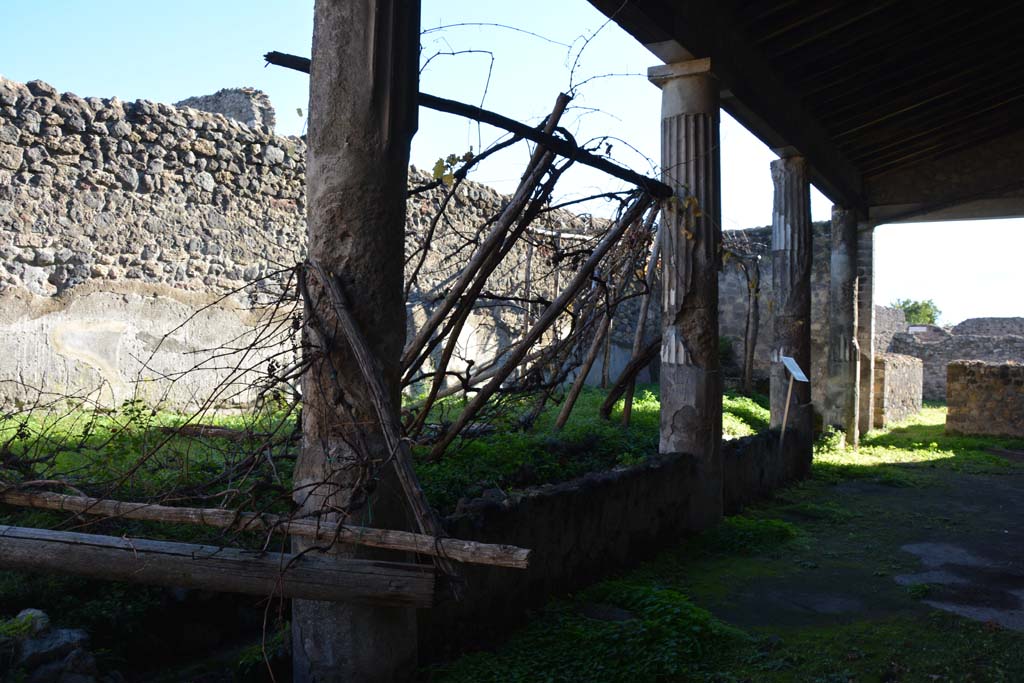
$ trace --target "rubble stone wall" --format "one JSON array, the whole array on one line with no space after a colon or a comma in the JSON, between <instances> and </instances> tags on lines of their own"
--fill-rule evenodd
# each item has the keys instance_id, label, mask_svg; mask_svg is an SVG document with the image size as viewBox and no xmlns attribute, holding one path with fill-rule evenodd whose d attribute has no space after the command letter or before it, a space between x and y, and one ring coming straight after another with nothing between
<instances>
[{"instance_id":1,"label":"rubble stone wall","mask_svg":"<svg viewBox=\"0 0 1024 683\"><path fill-rule=\"evenodd\" d=\"M873 428L882 428L892 423L904 420L920 411L922 407L922 394L923 364L920 359L904 355L889 353L878 353L875 360L874 377L874 386L875 398Z\"/></svg>"},{"instance_id":2,"label":"rubble stone wall","mask_svg":"<svg viewBox=\"0 0 1024 683\"><path fill-rule=\"evenodd\" d=\"M60 93L44 82L18 83L0 78L0 399L23 404L36 399L32 387L59 393L84 394L107 405L138 397L179 408L201 403L226 377L212 367L185 377L200 351L251 341L281 289L278 273L303 257L305 236L305 144L301 138L276 136L272 131L273 111L265 96L250 89L233 89L171 105ZM520 305L481 306L471 317L460 340L462 365L489 359L497 347L523 331L524 315ZM507 198L482 185L466 181L452 199L439 247L476 233L485 219L502 208ZM407 246L419 243L447 188L434 188L409 197ZM541 229L580 234L594 231L592 219L554 210L540 220ZM616 321L613 372L628 360L635 316L623 315ZM538 249L533 267L533 294L550 297L554 283L549 255ZM513 290L524 279L525 247L493 277ZM410 297L410 329L424 320L434 302L414 290ZM451 271L430 260L423 266L428 284L443 283ZM243 390L222 393L225 402L242 405L252 397ZM411 168L410 186L422 185L430 177ZM240 359L232 354L217 364L228 367ZM179 377L169 388L152 380ZM591 376L600 378L600 363Z\"/></svg>"},{"instance_id":3,"label":"rubble stone wall","mask_svg":"<svg viewBox=\"0 0 1024 683\"><path fill-rule=\"evenodd\" d=\"M966 320L953 327L951 331L956 335L972 335L995 336L1011 335L1024 337L1024 317L1006 317L1000 318L986 317L984 318L974 318Z\"/></svg>"},{"instance_id":4,"label":"rubble stone wall","mask_svg":"<svg viewBox=\"0 0 1024 683\"><path fill-rule=\"evenodd\" d=\"M948 364L947 394L948 412L946 426L947 433L955 434L1024 437L1024 364L1017 362L995 363L979 361L955 361Z\"/></svg>"},{"instance_id":5,"label":"rubble stone wall","mask_svg":"<svg viewBox=\"0 0 1024 683\"><path fill-rule=\"evenodd\" d=\"M874 305L875 324L874 335L876 353L883 353L889 350L893 336L898 333L907 332L908 328L904 311L897 308Z\"/></svg>"},{"instance_id":6,"label":"rubble stone wall","mask_svg":"<svg viewBox=\"0 0 1024 683\"><path fill-rule=\"evenodd\" d=\"M1010 334L997 336L973 334L954 334L958 327L951 332L934 326L923 326L921 332L898 333L893 336L889 351L919 358L923 361L923 396L924 400L945 401L951 398L947 389L947 365L953 361L962 360L979 360L999 363L1009 361L1024 362L1024 337ZM972 329L971 321L965 321L963 329Z\"/></svg>"}]
</instances>

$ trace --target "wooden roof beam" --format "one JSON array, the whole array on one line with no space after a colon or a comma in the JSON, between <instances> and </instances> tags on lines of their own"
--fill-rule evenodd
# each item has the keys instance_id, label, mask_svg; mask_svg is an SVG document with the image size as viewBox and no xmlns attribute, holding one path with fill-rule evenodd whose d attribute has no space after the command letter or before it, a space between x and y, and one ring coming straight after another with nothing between
<instances>
[{"instance_id":1,"label":"wooden roof beam","mask_svg":"<svg viewBox=\"0 0 1024 683\"><path fill-rule=\"evenodd\" d=\"M806 111L797 95L767 63L739 30L740 23L718 2L711 0L676 2L652 0L590 0L592 4L614 20L666 63L695 57L712 59L714 73L722 84L722 107L770 147L782 154L799 153L810 162L812 182L834 202L850 208L864 207L862 179L857 169L830 138L821 124Z\"/></svg>"}]
</instances>

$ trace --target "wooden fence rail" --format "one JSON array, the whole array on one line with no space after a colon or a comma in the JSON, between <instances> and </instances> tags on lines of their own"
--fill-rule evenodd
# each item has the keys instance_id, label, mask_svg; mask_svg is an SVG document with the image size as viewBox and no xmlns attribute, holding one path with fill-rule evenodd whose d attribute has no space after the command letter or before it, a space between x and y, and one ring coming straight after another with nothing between
<instances>
[{"instance_id":1,"label":"wooden fence rail","mask_svg":"<svg viewBox=\"0 0 1024 683\"><path fill-rule=\"evenodd\" d=\"M268 596L398 607L431 607L435 592L435 572L432 566L401 563L319 557L315 553L295 554L267 553L173 542L126 538L0 525L0 567L13 570L52 572L102 579Z\"/></svg>"},{"instance_id":2,"label":"wooden fence rail","mask_svg":"<svg viewBox=\"0 0 1024 683\"><path fill-rule=\"evenodd\" d=\"M314 519L291 519L281 515L238 512L230 510L164 506L144 503L117 501L44 492L7 491L0 491L0 503L19 506L109 517L161 522L201 525L238 531L268 532L312 538L321 543L339 542L443 557L462 562L524 569L528 567L530 550L509 545L489 544L401 531L335 524Z\"/></svg>"}]
</instances>

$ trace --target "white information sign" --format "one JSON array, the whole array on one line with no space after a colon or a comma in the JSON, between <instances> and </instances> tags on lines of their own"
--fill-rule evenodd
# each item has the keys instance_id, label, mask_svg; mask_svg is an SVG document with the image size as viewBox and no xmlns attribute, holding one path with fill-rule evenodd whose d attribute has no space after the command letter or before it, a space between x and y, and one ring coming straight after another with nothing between
<instances>
[{"instance_id":1,"label":"white information sign","mask_svg":"<svg viewBox=\"0 0 1024 683\"><path fill-rule=\"evenodd\" d=\"M793 357L782 356L781 359L785 367L796 381L803 382L808 382L808 379Z\"/></svg>"}]
</instances>

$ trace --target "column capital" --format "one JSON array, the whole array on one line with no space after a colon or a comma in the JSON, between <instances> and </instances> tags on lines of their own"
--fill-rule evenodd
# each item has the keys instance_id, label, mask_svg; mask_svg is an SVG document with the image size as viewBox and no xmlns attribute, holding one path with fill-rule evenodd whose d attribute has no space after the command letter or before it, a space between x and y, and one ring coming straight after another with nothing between
<instances>
[{"instance_id":1,"label":"column capital","mask_svg":"<svg viewBox=\"0 0 1024 683\"><path fill-rule=\"evenodd\" d=\"M711 59L704 58L654 66L648 69L648 79L662 90L662 118L666 119L681 115L698 114L705 114L717 117L719 108L719 84L711 70Z\"/></svg>"},{"instance_id":2,"label":"column capital","mask_svg":"<svg viewBox=\"0 0 1024 683\"><path fill-rule=\"evenodd\" d=\"M711 58L687 60L670 64L662 64L650 67L647 74L650 82L661 87L667 82L679 78L698 76L714 77L711 68Z\"/></svg>"}]
</instances>

